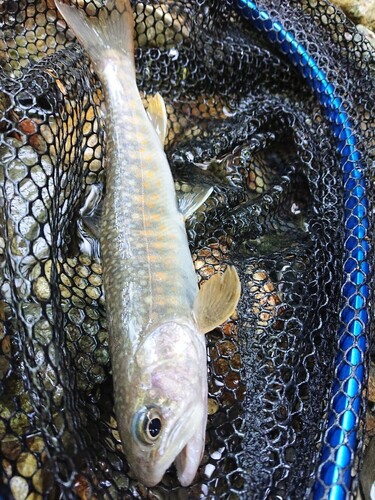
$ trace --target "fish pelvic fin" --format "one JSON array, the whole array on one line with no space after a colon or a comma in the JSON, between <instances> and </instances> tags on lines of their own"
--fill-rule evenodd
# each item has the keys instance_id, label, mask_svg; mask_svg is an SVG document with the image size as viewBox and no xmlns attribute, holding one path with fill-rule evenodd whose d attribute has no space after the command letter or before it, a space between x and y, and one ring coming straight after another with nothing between
<instances>
[{"instance_id":1,"label":"fish pelvic fin","mask_svg":"<svg viewBox=\"0 0 375 500\"><path fill-rule=\"evenodd\" d=\"M98 17L89 17L83 10L69 4L62 0L55 0L56 7L68 25L73 31L79 41L88 53L96 71L100 73L101 67L106 63L106 59L112 51L121 52L130 58L134 63L134 21L132 8L129 0L117 0L115 9L110 12L103 8L99 12Z\"/></svg>"},{"instance_id":2,"label":"fish pelvic fin","mask_svg":"<svg viewBox=\"0 0 375 500\"><path fill-rule=\"evenodd\" d=\"M176 193L179 209L185 221L192 216L195 211L206 201L211 194L213 190L213 186L205 186L196 186L189 192L185 193L180 191Z\"/></svg>"},{"instance_id":3,"label":"fish pelvic fin","mask_svg":"<svg viewBox=\"0 0 375 500\"><path fill-rule=\"evenodd\" d=\"M232 266L228 266L223 274L216 274L201 286L194 303L194 314L199 331L204 334L212 330L226 321L234 312L237 306L241 292L241 284L236 269Z\"/></svg>"}]
</instances>

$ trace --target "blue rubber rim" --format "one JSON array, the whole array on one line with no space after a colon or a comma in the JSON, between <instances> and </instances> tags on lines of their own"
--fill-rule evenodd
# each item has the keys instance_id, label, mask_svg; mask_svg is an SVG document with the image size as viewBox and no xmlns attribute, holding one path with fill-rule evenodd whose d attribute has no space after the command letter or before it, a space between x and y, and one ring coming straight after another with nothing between
<instances>
[{"instance_id":1,"label":"blue rubber rim","mask_svg":"<svg viewBox=\"0 0 375 500\"><path fill-rule=\"evenodd\" d=\"M267 11L258 8L257 3L249 0L235 0L240 14L247 19L281 50L300 71L318 98L331 124L340 157L345 210L344 223L345 231L342 303L340 314L341 323L335 360L335 371L331 391L331 396L320 462L317 472L313 492L314 499L327 498L331 500L340 500L348 497L351 489L352 479L351 473L355 458L362 405L362 393L365 381L365 366L368 345L366 334L369 321L368 307L370 266L368 260L369 246L367 233L369 225L368 214L368 202L361 154L357 146L358 140L354 132L352 123L343 105L343 101L323 70L302 44L298 42L293 34L285 29L279 21L272 19Z\"/></svg>"}]
</instances>

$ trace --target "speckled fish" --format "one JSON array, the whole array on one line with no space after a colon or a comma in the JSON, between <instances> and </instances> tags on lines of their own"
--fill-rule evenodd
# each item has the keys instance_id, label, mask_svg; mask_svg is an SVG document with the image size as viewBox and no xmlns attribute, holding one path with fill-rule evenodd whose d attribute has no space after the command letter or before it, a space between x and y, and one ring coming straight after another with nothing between
<instances>
[{"instance_id":1,"label":"speckled fish","mask_svg":"<svg viewBox=\"0 0 375 500\"><path fill-rule=\"evenodd\" d=\"M114 12L101 11L98 18L89 18L82 11L57 0L56 5L87 51L104 89L106 104L107 157L106 162L106 189L100 235L115 398L115 408L120 435L128 462L135 476L147 486L157 485L171 464L175 463L180 483L185 486L193 481L204 450L207 409L207 365L204 333L219 325L233 313L240 297L240 283L235 269L229 266L224 274L214 276L199 290L188 244L183 215L177 204L172 176L163 147L167 121L164 102L159 93L152 99L147 114L142 103L136 84L133 39L133 13L128 0L118 0ZM211 193L207 190L185 200L183 212L185 217Z\"/></svg>"}]
</instances>

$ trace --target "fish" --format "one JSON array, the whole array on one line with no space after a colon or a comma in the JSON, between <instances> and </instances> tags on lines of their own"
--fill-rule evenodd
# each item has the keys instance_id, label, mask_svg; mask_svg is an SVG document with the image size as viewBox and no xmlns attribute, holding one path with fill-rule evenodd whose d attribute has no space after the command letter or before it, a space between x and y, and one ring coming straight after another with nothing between
<instances>
[{"instance_id":1,"label":"fish","mask_svg":"<svg viewBox=\"0 0 375 500\"><path fill-rule=\"evenodd\" d=\"M128 0L117 0L114 11L100 10L98 17L88 17L81 9L56 0L57 8L89 55L93 68L102 84L106 108L106 131L107 151L105 167L106 182L100 226L100 241L114 391L115 412L124 453L134 476L147 487L159 484L170 465L175 464L178 479L183 487L193 482L204 452L207 417L207 360L205 334L221 324L234 313L241 293L241 286L235 267L228 265L224 274L216 274L199 288L185 229L185 218L210 195L212 189L203 188L178 206L171 170L164 150L167 116L163 99L160 94L153 95L146 113L137 87L134 54L134 23L131 5Z\"/></svg>"}]
</instances>

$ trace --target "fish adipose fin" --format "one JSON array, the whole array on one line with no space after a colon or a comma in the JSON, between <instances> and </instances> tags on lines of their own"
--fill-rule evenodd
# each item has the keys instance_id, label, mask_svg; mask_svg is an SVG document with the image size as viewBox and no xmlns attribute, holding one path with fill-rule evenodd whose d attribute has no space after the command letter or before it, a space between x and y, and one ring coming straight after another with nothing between
<instances>
[{"instance_id":1,"label":"fish adipose fin","mask_svg":"<svg viewBox=\"0 0 375 500\"><path fill-rule=\"evenodd\" d=\"M134 59L134 43L133 39L134 27L134 22L132 9L129 0L118 0L116 4L119 10L115 9L109 13L106 9L101 9L99 13L98 17L90 17L85 14L83 10L71 5L69 5L62 0L55 0L56 6L68 25L74 32L77 38L89 54L90 58L94 65L96 71L100 73L107 62L104 54L109 51L120 51Z\"/></svg>"},{"instance_id":2,"label":"fish adipose fin","mask_svg":"<svg viewBox=\"0 0 375 500\"><path fill-rule=\"evenodd\" d=\"M148 97L148 104L147 113L152 124L156 132L160 139L162 145L164 148L164 145L167 133L167 114L164 100L160 93L157 93L153 96Z\"/></svg>"},{"instance_id":3,"label":"fish adipose fin","mask_svg":"<svg viewBox=\"0 0 375 500\"><path fill-rule=\"evenodd\" d=\"M192 191L187 193L179 191L176 194L180 211L183 216L184 220L187 220L207 199L211 194L213 190L212 186L209 187L205 186L195 186Z\"/></svg>"},{"instance_id":4,"label":"fish adipose fin","mask_svg":"<svg viewBox=\"0 0 375 500\"><path fill-rule=\"evenodd\" d=\"M241 292L241 284L236 269L232 266L228 266L226 270L223 274L216 274L201 286L194 303L194 313L199 331L202 333L207 333L223 323L233 314L237 306Z\"/></svg>"}]
</instances>

